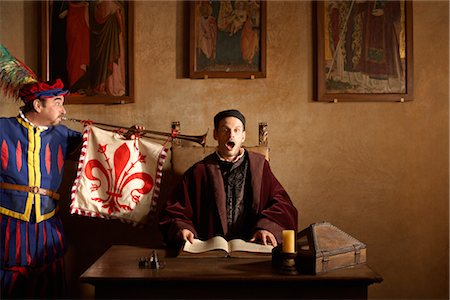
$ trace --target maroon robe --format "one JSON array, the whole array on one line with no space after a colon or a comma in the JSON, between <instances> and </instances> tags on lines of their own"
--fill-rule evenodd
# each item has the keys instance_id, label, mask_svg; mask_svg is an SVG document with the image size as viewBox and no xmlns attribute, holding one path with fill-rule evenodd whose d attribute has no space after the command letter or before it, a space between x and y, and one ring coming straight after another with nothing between
<instances>
[{"instance_id":1,"label":"maroon robe","mask_svg":"<svg viewBox=\"0 0 450 300\"><path fill-rule=\"evenodd\" d=\"M160 224L166 240L170 242L179 241L178 233L182 229L188 229L194 233L195 237L204 240L217 235L226 236L227 232L226 198L224 184L220 169L217 154L213 153L191 167L183 176L182 181L177 187L162 213ZM279 243L283 240L281 230L286 229L297 230L297 210L293 205L287 193L273 174L267 161L262 154L248 152L251 188L253 194L251 208L251 214L254 218L254 224L250 231L251 235L258 229L268 230L274 235ZM244 237L250 239L252 235Z\"/></svg>"}]
</instances>

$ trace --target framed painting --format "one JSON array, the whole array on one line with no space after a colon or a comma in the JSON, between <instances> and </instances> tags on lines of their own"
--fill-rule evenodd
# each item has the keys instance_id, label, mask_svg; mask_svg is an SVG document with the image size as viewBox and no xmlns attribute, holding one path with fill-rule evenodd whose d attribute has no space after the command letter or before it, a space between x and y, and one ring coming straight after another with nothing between
<instances>
[{"instance_id":1,"label":"framed painting","mask_svg":"<svg viewBox=\"0 0 450 300\"><path fill-rule=\"evenodd\" d=\"M252 0L238 0L234 1L190 1L190 43L189 74L191 78L266 78L266 1Z\"/></svg>"},{"instance_id":2,"label":"framed painting","mask_svg":"<svg viewBox=\"0 0 450 300\"><path fill-rule=\"evenodd\" d=\"M413 100L413 78L412 1L377 1L332 1L325 1L313 1L314 29L314 88L315 100L320 101L406 101Z\"/></svg>"},{"instance_id":3,"label":"framed painting","mask_svg":"<svg viewBox=\"0 0 450 300\"><path fill-rule=\"evenodd\" d=\"M41 73L42 79L47 80L61 79L70 93L66 98L66 104L110 104L134 102L133 53L133 10L134 6L132 1L121 1L106 0L102 1L41 1L41 22L42 26L41 43L41 54L42 58Z\"/></svg>"}]
</instances>

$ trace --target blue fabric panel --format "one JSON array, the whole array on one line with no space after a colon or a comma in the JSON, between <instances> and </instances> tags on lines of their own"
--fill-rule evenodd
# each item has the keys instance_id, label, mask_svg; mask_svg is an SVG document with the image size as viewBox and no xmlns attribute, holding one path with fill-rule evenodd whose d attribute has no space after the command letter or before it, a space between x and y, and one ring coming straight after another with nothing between
<instances>
[{"instance_id":1,"label":"blue fabric panel","mask_svg":"<svg viewBox=\"0 0 450 300\"><path fill-rule=\"evenodd\" d=\"M41 223L37 223L37 252L36 254L37 264L40 266L44 264L44 253L45 249L44 240L44 223L46 222L39 222Z\"/></svg>"},{"instance_id":2,"label":"blue fabric panel","mask_svg":"<svg viewBox=\"0 0 450 300\"><path fill-rule=\"evenodd\" d=\"M28 250L27 243L27 238L28 240L27 232L27 224L24 222L19 222L20 224L20 240L21 245L20 250L20 265L22 266L26 266L27 264L27 248Z\"/></svg>"},{"instance_id":3,"label":"blue fabric panel","mask_svg":"<svg viewBox=\"0 0 450 300\"><path fill-rule=\"evenodd\" d=\"M16 264L16 230L17 220L15 219L11 219L10 224L10 234L9 247L8 252L9 250L9 257L6 259L8 259L7 266L15 266Z\"/></svg>"},{"instance_id":4,"label":"blue fabric panel","mask_svg":"<svg viewBox=\"0 0 450 300\"><path fill-rule=\"evenodd\" d=\"M32 259L31 263L32 265L36 264L36 260L35 259L37 247L36 230L37 224L35 223L31 223L33 224L29 224L29 251Z\"/></svg>"},{"instance_id":5,"label":"blue fabric panel","mask_svg":"<svg viewBox=\"0 0 450 300\"><path fill-rule=\"evenodd\" d=\"M8 218L1 215L0 216L1 224L0 244L0 262L2 266L4 265L6 248L5 247L5 238L6 229L8 221Z\"/></svg>"}]
</instances>

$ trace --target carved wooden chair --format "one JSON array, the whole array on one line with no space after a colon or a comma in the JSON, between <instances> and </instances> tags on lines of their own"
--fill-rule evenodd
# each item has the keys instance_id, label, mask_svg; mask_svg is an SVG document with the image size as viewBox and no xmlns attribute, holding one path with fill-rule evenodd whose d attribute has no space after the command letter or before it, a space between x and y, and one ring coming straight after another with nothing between
<instances>
[{"instance_id":1,"label":"carved wooden chair","mask_svg":"<svg viewBox=\"0 0 450 300\"><path fill-rule=\"evenodd\" d=\"M172 171L175 176L180 176L191 166L216 150L216 146L205 146L203 147L190 142L183 141L178 139L174 139L171 150L171 163ZM244 146L247 150L259 153L265 156L266 159L269 160L268 133L268 127L267 123L259 123L259 138L258 145L254 146ZM172 129L176 130L180 130L180 122L172 122Z\"/></svg>"}]
</instances>

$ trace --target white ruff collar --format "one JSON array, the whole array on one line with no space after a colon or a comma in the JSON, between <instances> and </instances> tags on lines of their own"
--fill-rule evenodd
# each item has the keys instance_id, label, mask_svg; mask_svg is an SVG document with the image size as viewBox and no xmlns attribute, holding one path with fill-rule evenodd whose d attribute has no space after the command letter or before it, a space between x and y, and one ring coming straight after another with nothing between
<instances>
[{"instance_id":1,"label":"white ruff collar","mask_svg":"<svg viewBox=\"0 0 450 300\"><path fill-rule=\"evenodd\" d=\"M32 127L40 129L42 131L47 130L48 128L48 126L37 126L27 119L25 115L23 114L22 110L19 110L20 117L26 122L32 126Z\"/></svg>"}]
</instances>

